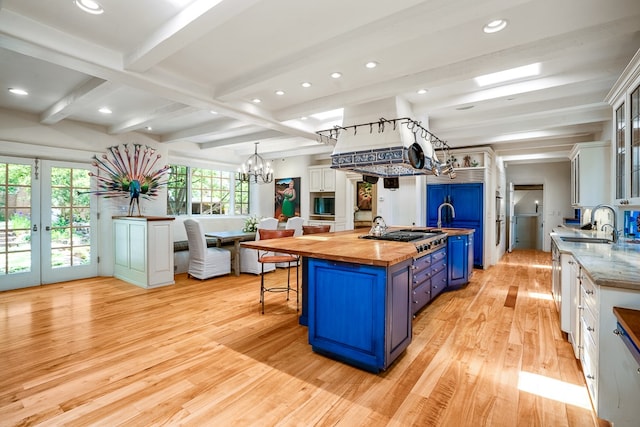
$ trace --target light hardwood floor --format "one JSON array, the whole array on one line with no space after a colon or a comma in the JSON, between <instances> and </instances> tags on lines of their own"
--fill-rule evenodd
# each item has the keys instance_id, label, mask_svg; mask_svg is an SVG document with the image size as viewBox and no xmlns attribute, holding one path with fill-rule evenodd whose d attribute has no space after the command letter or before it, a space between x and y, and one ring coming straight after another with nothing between
<instances>
[{"instance_id":1,"label":"light hardwood floor","mask_svg":"<svg viewBox=\"0 0 640 427\"><path fill-rule=\"evenodd\" d=\"M266 294L265 315L260 315L259 277L245 274L200 281L179 274L175 285L148 291L112 278L97 278L0 293L0 426L21 425L114 425L318 426L598 426L590 407L580 369L559 326L558 316L550 295L550 253L520 251L506 255L498 265L485 271L476 270L470 284L462 290L444 293L415 317L413 342L405 353L386 371L376 376L313 353L307 341L307 328L298 325L294 300L287 303L283 294ZM283 271L267 274L267 281L285 277ZM561 401L577 397L578 405Z\"/></svg>"}]
</instances>

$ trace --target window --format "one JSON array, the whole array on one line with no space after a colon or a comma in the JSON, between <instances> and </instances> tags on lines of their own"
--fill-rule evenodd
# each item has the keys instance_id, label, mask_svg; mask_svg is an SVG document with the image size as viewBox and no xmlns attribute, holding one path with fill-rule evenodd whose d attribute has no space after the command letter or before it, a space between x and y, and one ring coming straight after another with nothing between
<instances>
[{"instance_id":1,"label":"window","mask_svg":"<svg viewBox=\"0 0 640 427\"><path fill-rule=\"evenodd\" d=\"M188 192L187 181L187 166L171 165L171 169L167 185L167 213L170 215L176 215L187 214L187 196Z\"/></svg>"},{"instance_id":2,"label":"window","mask_svg":"<svg viewBox=\"0 0 640 427\"><path fill-rule=\"evenodd\" d=\"M249 182L240 180L238 175L230 172L177 165L171 165L171 170L168 182L167 201L167 212L172 215L198 214L207 215L215 214L220 215L240 214L244 215L249 213Z\"/></svg>"}]
</instances>

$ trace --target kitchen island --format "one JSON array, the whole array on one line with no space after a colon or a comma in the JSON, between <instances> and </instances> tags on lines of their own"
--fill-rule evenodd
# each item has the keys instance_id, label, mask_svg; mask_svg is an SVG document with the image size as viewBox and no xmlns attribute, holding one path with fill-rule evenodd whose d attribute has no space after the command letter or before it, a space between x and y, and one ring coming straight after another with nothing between
<instances>
[{"instance_id":1,"label":"kitchen island","mask_svg":"<svg viewBox=\"0 0 640 427\"><path fill-rule=\"evenodd\" d=\"M412 270L414 259L419 254L416 246L410 243L358 238L367 233L367 229L347 231L242 243L243 247L297 254L303 258L302 312L300 323L309 326L309 341L314 351L372 372L378 372L387 368L410 344L412 336ZM421 256L430 254L427 250L420 253Z\"/></svg>"},{"instance_id":2,"label":"kitchen island","mask_svg":"<svg viewBox=\"0 0 640 427\"><path fill-rule=\"evenodd\" d=\"M640 311L640 244L623 242L615 243L602 243L608 237L600 232L558 227L550 235L561 256L566 256L577 267L576 272L567 277L571 280L569 287L563 280L561 290L561 310L569 310L569 338L580 361L594 409L598 417L611 421L617 426L636 426L640 415L640 407L637 403L640 392L640 366L625 344L618 329L618 320L614 311L614 307ZM594 240L574 241L581 239L602 239Z\"/></svg>"}]
</instances>

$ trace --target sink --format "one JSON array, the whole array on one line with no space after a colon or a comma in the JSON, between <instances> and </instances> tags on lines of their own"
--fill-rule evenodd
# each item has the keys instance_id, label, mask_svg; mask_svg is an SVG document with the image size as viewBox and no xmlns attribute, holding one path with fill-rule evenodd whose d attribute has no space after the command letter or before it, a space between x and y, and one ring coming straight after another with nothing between
<instances>
[{"instance_id":1,"label":"sink","mask_svg":"<svg viewBox=\"0 0 640 427\"><path fill-rule=\"evenodd\" d=\"M604 244L611 243L611 241L605 238L578 237L574 236L562 236L559 238L563 241L568 242L585 243L589 243Z\"/></svg>"}]
</instances>

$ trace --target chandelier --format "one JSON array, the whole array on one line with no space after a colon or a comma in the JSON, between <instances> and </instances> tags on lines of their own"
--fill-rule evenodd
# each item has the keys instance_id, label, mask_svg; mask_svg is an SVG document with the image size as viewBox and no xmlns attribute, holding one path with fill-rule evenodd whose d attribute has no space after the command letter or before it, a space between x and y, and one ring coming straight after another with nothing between
<instances>
[{"instance_id":1,"label":"chandelier","mask_svg":"<svg viewBox=\"0 0 640 427\"><path fill-rule=\"evenodd\" d=\"M273 171L270 163L264 160L257 152L257 147L260 142L255 142L255 149L254 154L249 157L242 165L240 169L242 180L261 184L262 183L269 183L273 181Z\"/></svg>"}]
</instances>

